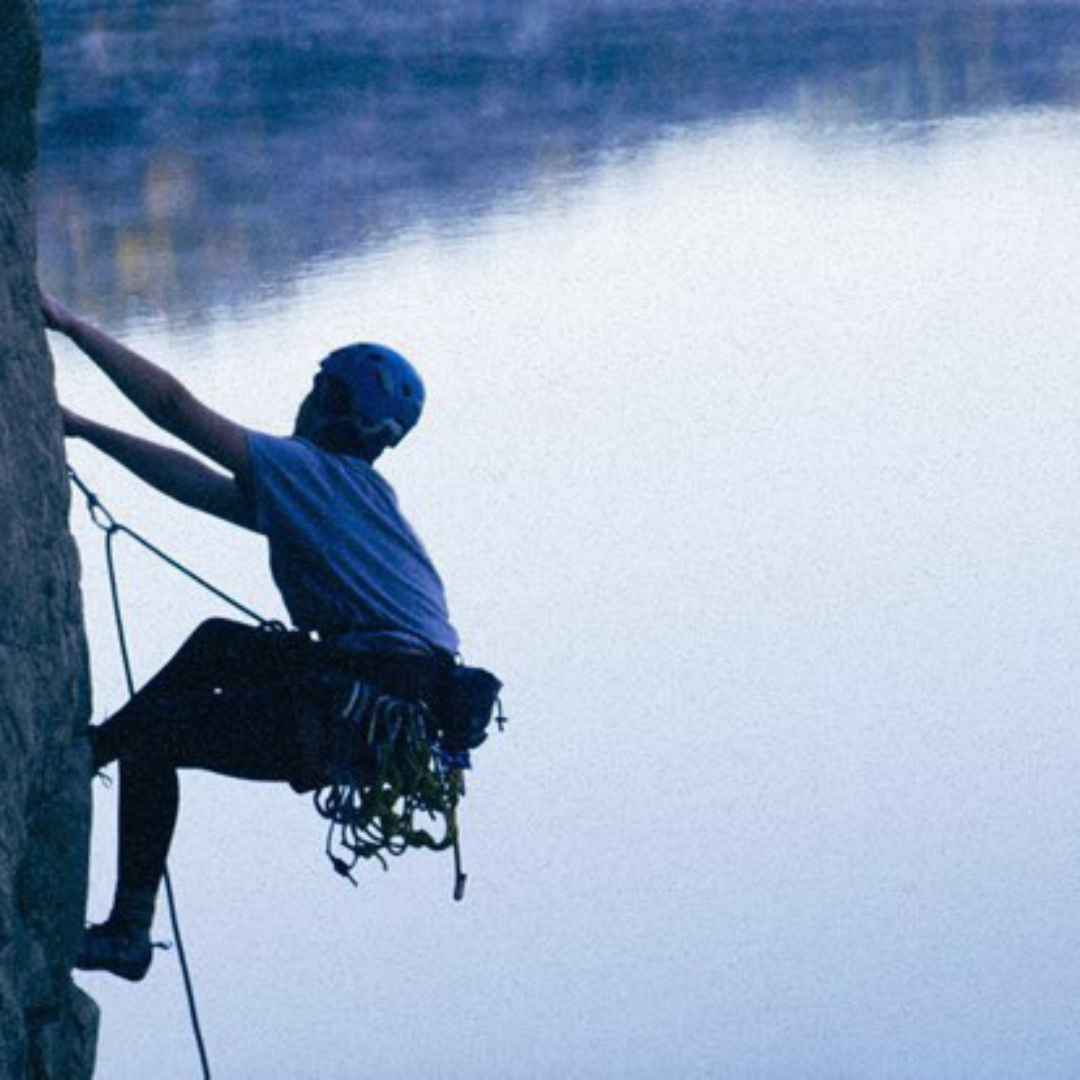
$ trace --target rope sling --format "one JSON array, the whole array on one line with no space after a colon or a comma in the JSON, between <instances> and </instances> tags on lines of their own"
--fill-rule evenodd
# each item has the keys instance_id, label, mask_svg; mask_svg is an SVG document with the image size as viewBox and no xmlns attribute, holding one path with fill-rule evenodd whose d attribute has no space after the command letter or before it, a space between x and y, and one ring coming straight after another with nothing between
<instances>
[{"instance_id":1,"label":"rope sling","mask_svg":"<svg viewBox=\"0 0 1080 1080\"><path fill-rule=\"evenodd\" d=\"M440 851L452 846L454 861L454 900L462 900L467 876L462 869L456 808L465 791L462 771L470 766L469 751L482 743L494 706L500 732L506 721L498 695L501 683L487 671L457 665L451 679L449 712L457 724L435 716L425 701L408 701L383 693L366 681L353 681L350 694L339 711L343 730L362 737L374 755L374 767L362 771L342 765L333 766L329 781L313 793L314 808L328 823L325 850L335 871L358 886L351 872L360 860L375 859L387 870L386 855L399 856L412 847ZM286 633L283 623L265 619L124 524L119 523L70 465L66 467L71 482L84 496L91 522L104 532L105 557L116 632L129 696L136 694L119 592L114 546L116 536L126 535L159 559L268 631ZM170 918L196 1043L205 1080L211 1076L180 928L171 877L166 866L164 880ZM418 814L444 821L443 835L438 839L415 823ZM348 855L334 854L334 843ZM347 761L344 751L337 760Z\"/></svg>"}]
</instances>

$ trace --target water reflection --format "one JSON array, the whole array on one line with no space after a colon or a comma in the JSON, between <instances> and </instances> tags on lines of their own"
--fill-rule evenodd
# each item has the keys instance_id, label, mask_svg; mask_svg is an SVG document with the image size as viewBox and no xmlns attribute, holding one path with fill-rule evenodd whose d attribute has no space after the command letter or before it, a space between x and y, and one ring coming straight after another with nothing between
<instances>
[{"instance_id":1,"label":"water reflection","mask_svg":"<svg viewBox=\"0 0 1080 1080\"><path fill-rule=\"evenodd\" d=\"M206 3L43 13L71 41L71 67L43 100L46 258L120 320L128 304L185 318L210 303L238 301L246 313L194 331L130 326L124 338L162 360L226 415L272 430L286 430L314 358L356 331L357 297L383 337L422 359L433 404L418 441L385 466L444 571L468 653L506 676L516 721L478 771L468 821L473 898L448 918L440 864L399 867L346 911L303 802L202 776L185 777L185 815L174 863L209 1010L216 1071L233 1077L371 1073L487 1076L909 1076L1073 1076L1077 969L1059 947L1080 937L1074 876L1080 759L1074 721L1080 472L1075 352L1080 306L1080 210L1068 186L1080 163L1080 115L1072 110L1072 17L1066 9L835 7L762 12L759 5L543 7L526 15L461 1L424 17L379 6L315 12ZM258 538L186 515L78 443L72 460L119 515L263 612L279 614ZM101 1069L111 1077L180 1075L191 1055L177 983L164 966L156 990L93 985L104 1011ZM125 550L122 570L139 674L154 670L206 608L202 597ZM124 700L97 531L79 510L72 517L83 551L97 718ZM125 428L135 418L97 371L58 355L62 398ZM113 829L96 830L92 914L107 909ZM455 1006L417 1012L437 957ZM300 300L250 312L250 298L296 288ZM366 1024L371 972L386 974ZM115 809L99 789L99 821Z\"/></svg>"},{"instance_id":2,"label":"water reflection","mask_svg":"<svg viewBox=\"0 0 1080 1080\"><path fill-rule=\"evenodd\" d=\"M41 255L49 280L74 302L115 323L140 312L164 309L178 317L195 317L211 303L238 301L281 288L310 260L376 249L408 227L472 220L507 198L544 182L570 183L612 147L633 150L678 127L761 111L789 114L812 124L925 123L940 117L1016 106L1073 104L1080 88L1080 21L1072 6L700 3L609 3L584 9L565 0L512 8L493 0L399 9L391 3L266 3L254 7L227 0L128 0L107 6L82 1L41 8L48 71L41 102Z\"/></svg>"}]
</instances>

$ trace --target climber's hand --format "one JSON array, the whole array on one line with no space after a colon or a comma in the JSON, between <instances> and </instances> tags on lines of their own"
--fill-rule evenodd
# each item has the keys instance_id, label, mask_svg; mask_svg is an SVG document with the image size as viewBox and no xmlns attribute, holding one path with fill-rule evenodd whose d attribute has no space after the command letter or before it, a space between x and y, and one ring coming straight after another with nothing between
<instances>
[{"instance_id":1,"label":"climber's hand","mask_svg":"<svg viewBox=\"0 0 1080 1080\"><path fill-rule=\"evenodd\" d=\"M53 296L46 292L41 292L41 310L44 321L47 328L66 334L73 320L73 314L66 308Z\"/></svg>"}]
</instances>

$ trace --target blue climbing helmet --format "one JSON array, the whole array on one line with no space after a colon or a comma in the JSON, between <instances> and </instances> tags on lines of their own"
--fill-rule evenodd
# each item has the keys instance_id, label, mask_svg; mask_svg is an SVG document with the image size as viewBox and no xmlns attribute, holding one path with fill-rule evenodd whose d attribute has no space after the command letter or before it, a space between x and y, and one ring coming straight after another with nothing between
<instances>
[{"instance_id":1,"label":"blue climbing helmet","mask_svg":"<svg viewBox=\"0 0 1080 1080\"><path fill-rule=\"evenodd\" d=\"M328 355L321 363L321 372L342 382L348 394L349 410L364 438L384 446L396 446L419 420L425 397L423 382L414 368L401 354L386 346L370 343L356 343L338 349Z\"/></svg>"}]
</instances>

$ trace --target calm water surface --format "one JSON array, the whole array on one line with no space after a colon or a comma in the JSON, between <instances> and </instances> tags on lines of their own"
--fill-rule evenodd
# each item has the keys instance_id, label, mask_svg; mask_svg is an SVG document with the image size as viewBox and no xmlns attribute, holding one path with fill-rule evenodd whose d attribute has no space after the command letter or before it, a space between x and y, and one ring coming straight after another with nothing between
<instances>
[{"instance_id":1,"label":"calm water surface","mask_svg":"<svg viewBox=\"0 0 1080 1080\"><path fill-rule=\"evenodd\" d=\"M687 1077L1072 1077L1080 1052L1075 1027L1080 747L1075 729L1080 510L1078 328L1080 216L1069 179L1080 170L1080 15L1073 6L605 5L586 15L556 2L519 16L480 1L402 17L381 6L245 10L234 4L120 4L106 12L44 12L52 67L42 102L42 276L242 422L284 432L319 356L343 339L382 338L415 356L430 386L426 422L385 466L443 571L467 654L505 676L512 727L480 754L464 820L470 898L453 906L448 865L418 856L347 890L326 867L314 811L287 792L188 775L173 863L215 1071L224 1076ZM280 614L259 540L183 513L80 445L70 456L116 512L271 616ZM177 971L163 953L144 987L84 980L104 1008L100 1072L113 1078L195 1074ZM123 583L143 678L214 605L131 550ZM77 507L99 718L123 698L96 535ZM105 420L145 429L96 372L58 342L58 382L65 401ZM112 882L114 792L98 791L91 916L104 912Z\"/></svg>"}]
</instances>

